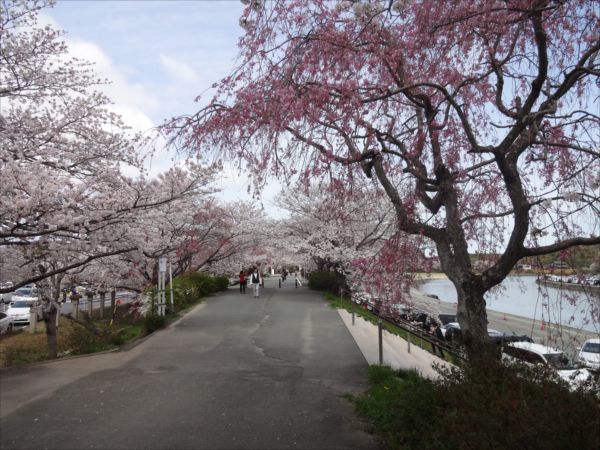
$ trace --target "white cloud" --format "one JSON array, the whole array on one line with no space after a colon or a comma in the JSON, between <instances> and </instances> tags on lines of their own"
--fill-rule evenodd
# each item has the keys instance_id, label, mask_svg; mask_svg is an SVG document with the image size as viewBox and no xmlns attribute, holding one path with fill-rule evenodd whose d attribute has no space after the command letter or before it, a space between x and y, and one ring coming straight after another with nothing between
<instances>
[{"instance_id":1,"label":"white cloud","mask_svg":"<svg viewBox=\"0 0 600 450\"><path fill-rule=\"evenodd\" d=\"M198 77L196 73L190 66L183 62L163 54L160 54L160 62L163 67L172 77L185 82L193 82L198 80Z\"/></svg>"},{"instance_id":2,"label":"white cloud","mask_svg":"<svg viewBox=\"0 0 600 450\"><path fill-rule=\"evenodd\" d=\"M123 104L117 103L109 107L113 112L121 116L125 124L131 127L134 132L145 132L155 127L155 125L150 117L147 115L140 109Z\"/></svg>"},{"instance_id":3,"label":"white cloud","mask_svg":"<svg viewBox=\"0 0 600 450\"><path fill-rule=\"evenodd\" d=\"M145 87L138 83L133 83L129 81L123 71L113 63L113 62L101 48L101 47L92 42L80 39L67 40L70 55L90 62L94 63L93 69L98 74L100 78L105 78L110 82L97 88L103 92L119 107L133 110L138 109L140 114L155 111L159 108L160 104L157 98L148 91Z\"/></svg>"}]
</instances>

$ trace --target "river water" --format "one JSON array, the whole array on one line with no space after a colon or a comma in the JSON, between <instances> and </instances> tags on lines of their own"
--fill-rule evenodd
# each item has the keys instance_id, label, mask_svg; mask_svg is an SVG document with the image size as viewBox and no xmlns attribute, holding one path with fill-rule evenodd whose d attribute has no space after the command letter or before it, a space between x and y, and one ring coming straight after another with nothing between
<instances>
[{"instance_id":1,"label":"river water","mask_svg":"<svg viewBox=\"0 0 600 450\"><path fill-rule=\"evenodd\" d=\"M563 289L559 289L536 283L536 278L532 276L512 276L505 279L502 284L486 294L487 309L491 310L530 318L548 323L558 323L572 327L600 333L600 295L597 291L593 293ZM442 301L455 303L457 299L456 292L451 282L447 279L438 279L424 282L418 289L424 293L437 295Z\"/></svg>"}]
</instances>

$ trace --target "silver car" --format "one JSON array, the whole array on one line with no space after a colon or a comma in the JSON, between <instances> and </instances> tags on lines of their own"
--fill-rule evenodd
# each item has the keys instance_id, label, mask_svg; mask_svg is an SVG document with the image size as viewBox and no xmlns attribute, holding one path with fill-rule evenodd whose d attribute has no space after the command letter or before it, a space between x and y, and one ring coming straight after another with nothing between
<instances>
[{"instance_id":1,"label":"silver car","mask_svg":"<svg viewBox=\"0 0 600 450\"><path fill-rule=\"evenodd\" d=\"M6 313L0 312L0 334L3 334L13 329L13 326L12 317L8 316Z\"/></svg>"},{"instance_id":2,"label":"silver car","mask_svg":"<svg viewBox=\"0 0 600 450\"><path fill-rule=\"evenodd\" d=\"M22 300L27 301L33 301L38 300L38 295L37 288L32 285L28 286L24 286L14 291L11 299L11 303L13 302Z\"/></svg>"}]
</instances>

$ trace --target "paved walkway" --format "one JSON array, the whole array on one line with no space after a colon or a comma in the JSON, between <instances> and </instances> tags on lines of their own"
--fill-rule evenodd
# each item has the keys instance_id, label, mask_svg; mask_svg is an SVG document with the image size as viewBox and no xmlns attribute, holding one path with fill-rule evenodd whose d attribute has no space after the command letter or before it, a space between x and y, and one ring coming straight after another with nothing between
<instances>
[{"instance_id":1,"label":"paved walkway","mask_svg":"<svg viewBox=\"0 0 600 450\"><path fill-rule=\"evenodd\" d=\"M382 354L383 358L383 363L397 369L413 369L419 372L425 377L435 379L438 375L432 366L435 363L443 365L448 365L448 363L415 345L410 345L408 341L401 338L384 330L382 334L383 348ZM352 324L352 318L351 314L344 310L338 310L339 314L346 325L369 364L379 364L378 327L358 316L355 317L355 325Z\"/></svg>"},{"instance_id":2,"label":"paved walkway","mask_svg":"<svg viewBox=\"0 0 600 450\"><path fill-rule=\"evenodd\" d=\"M211 298L204 304L195 308L177 323L151 337L132 350L54 362L0 372L0 448L120 449L127 448L177 449L182 448L214 449L355 448L373 449L378 447L373 437L363 431L364 425L355 415L353 405L345 398L345 394L362 392L366 387L366 361L338 313L325 303L321 295L287 282L279 290L276 279L270 279L258 300L250 294L241 295L234 289Z\"/></svg>"}]
</instances>

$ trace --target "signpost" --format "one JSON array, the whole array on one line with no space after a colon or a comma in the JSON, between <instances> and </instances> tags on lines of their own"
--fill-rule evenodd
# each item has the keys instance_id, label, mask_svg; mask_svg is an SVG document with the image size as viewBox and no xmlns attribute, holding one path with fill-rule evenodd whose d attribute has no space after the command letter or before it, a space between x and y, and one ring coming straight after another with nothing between
<instances>
[{"instance_id":1,"label":"signpost","mask_svg":"<svg viewBox=\"0 0 600 450\"><path fill-rule=\"evenodd\" d=\"M171 313L175 313L174 307L174 303L173 284L172 269L172 265L170 261L169 262L169 273L170 293L170 301Z\"/></svg>"},{"instance_id":2,"label":"signpost","mask_svg":"<svg viewBox=\"0 0 600 450\"><path fill-rule=\"evenodd\" d=\"M166 297L165 294L165 273L167 269L167 261L165 257L160 257L158 261L159 268L158 285L158 297L157 312L159 316L164 316L165 314Z\"/></svg>"}]
</instances>

